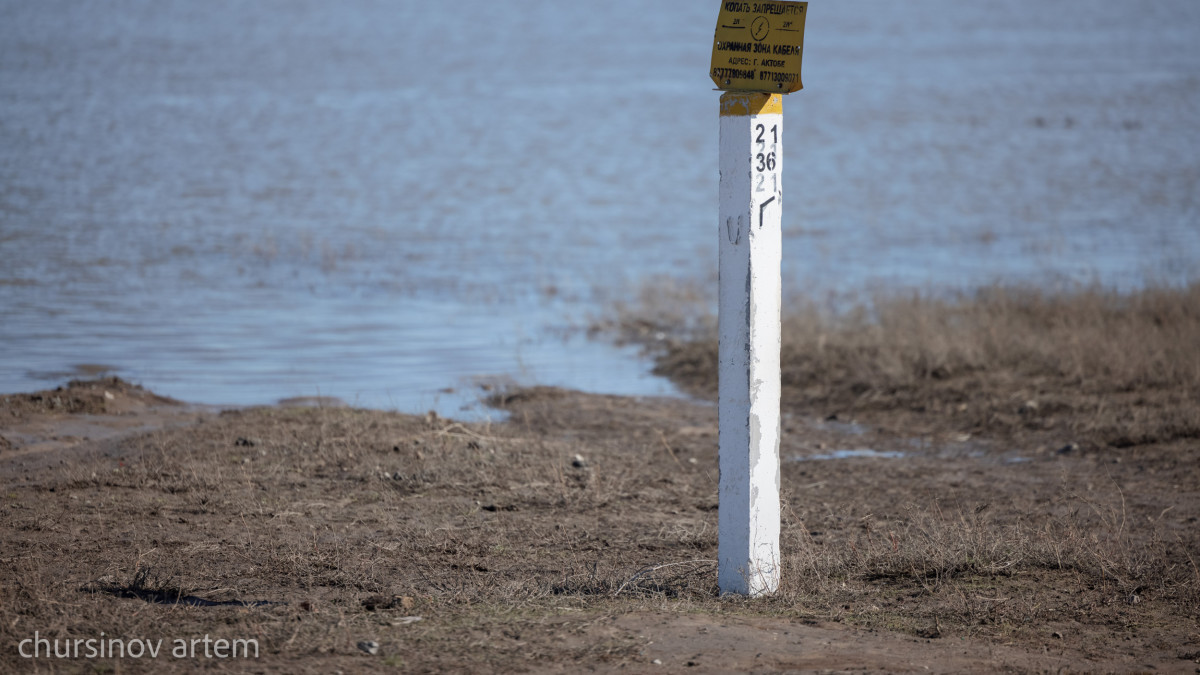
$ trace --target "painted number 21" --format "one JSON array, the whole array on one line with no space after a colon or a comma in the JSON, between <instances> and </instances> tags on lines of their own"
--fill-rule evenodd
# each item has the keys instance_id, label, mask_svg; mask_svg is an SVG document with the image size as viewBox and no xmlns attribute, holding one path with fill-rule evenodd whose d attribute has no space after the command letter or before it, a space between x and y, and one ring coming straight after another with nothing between
<instances>
[{"instance_id":1,"label":"painted number 21","mask_svg":"<svg viewBox=\"0 0 1200 675\"><path fill-rule=\"evenodd\" d=\"M757 163L756 170L760 172L767 171L774 171L776 166L776 156L774 151L767 153L765 150L766 143L765 136L766 130L765 125L759 124L756 125L757 135L755 143L763 146L764 152L760 152L756 156ZM777 125L773 125L770 130L772 138L771 144L773 148L778 142L778 130Z\"/></svg>"}]
</instances>

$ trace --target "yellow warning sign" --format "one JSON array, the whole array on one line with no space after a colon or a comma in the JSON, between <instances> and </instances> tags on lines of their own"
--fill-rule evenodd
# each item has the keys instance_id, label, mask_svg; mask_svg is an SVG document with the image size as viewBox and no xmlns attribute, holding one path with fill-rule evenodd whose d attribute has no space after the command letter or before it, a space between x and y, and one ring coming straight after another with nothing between
<instances>
[{"instance_id":1,"label":"yellow warning sign","mask_svg":"<svg viewBox=\"0 0 1200 675\"><path fill-rule=\"evenodd\" d=\"M757 2L723 1L721 6L714 37L710 76L720 90L791 93L802 89L801 70L804 31L808 2L791 1Z\"/></svg>"}]
</instances>

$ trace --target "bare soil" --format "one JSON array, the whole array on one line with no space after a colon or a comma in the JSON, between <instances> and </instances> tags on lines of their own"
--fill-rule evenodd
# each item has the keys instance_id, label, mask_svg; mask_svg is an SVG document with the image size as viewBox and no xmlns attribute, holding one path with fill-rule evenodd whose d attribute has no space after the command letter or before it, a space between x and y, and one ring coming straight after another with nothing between
<instances>
[{"instance_id":1,"label":"bare soil","mask_svg":"<svg viewBox=\"0 0 1200 675\"><path fill-rule=\"evenodd\" d=\"M260 672L452 671L875 672L1200 672L1200 445L1195 430L1200 342L1193 288L1175 296L1004 300L914 301L890 324L878 306L855 319L794 312L785 344L783 586L774 597L752 600L718 596L716 584L716 416L706 362L715 346L702 329L654 340L663 371L697 394L697 400L614 397L543 388L504 391L492 399L509 420L488 425L319 404L220 411L182 405L114 379L71 383L57 391L0 397L0 671L171 671L199 666ZM50 639L124 638L195 639L204 636L258 640L258 658L22 658L17 646L35 634ZM632 317L628 325L646 327L653 317Z\"/></svg>"}]
</instances>

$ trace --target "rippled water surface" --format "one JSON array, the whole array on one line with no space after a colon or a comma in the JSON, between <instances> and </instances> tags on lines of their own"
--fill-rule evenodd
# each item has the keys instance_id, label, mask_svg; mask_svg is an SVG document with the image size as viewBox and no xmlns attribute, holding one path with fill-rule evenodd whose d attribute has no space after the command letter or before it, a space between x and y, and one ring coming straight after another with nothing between
<instances>
[{"instance_id":1,"label":"rippled water surface","mask_svg":"<svg viewBox=\"0 0 1200 675\"><path fill-rule=\"evenodd\" d=\"M54 385L82 364L100 364L166 394L199 402L248 404L306 395L334 396L372 407L458 412L482 380L533 382L620 393L669 393L635 354L569 331L605 309L605 302L659 276L706 281L715 277L717 97L706 74L718 2L499 2L118 0L110 2L0 0L0 392ZM912 3L812 1L805 50L805 90L785 100L785 284L800 291L844 293L883 285L957 289L991 282L1097 281L1123 287L1195 277L1200 251L1200 2L1164 0L1103 5L1082 0Z\"/></svg>"}]
</instances>

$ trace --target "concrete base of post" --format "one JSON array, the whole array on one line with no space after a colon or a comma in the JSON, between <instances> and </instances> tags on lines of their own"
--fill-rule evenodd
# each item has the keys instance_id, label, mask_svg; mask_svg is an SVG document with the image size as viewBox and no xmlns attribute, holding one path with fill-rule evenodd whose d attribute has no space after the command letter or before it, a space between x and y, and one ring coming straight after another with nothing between
<instances>
[{"instance_id":1,"label":"concrete base of post","mask_svg":"<svg viewBox=\"0 0 1200 675\"><path fill-rule=\"evenodd\" d=\"M721 97L720 135L719 288L719 585L721 592L755 596L775 592L780 582L780 503L779 499L781 234L782 96L775 94L730 92Z\"/></svg>"}]
</instances>

